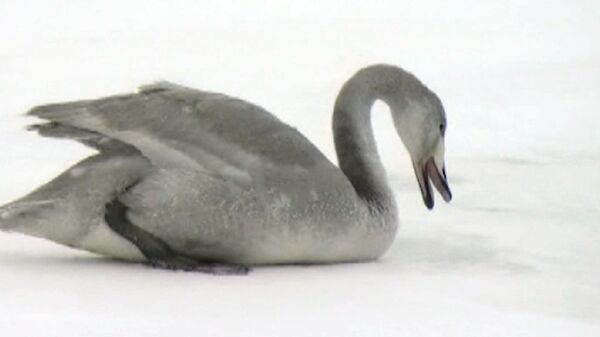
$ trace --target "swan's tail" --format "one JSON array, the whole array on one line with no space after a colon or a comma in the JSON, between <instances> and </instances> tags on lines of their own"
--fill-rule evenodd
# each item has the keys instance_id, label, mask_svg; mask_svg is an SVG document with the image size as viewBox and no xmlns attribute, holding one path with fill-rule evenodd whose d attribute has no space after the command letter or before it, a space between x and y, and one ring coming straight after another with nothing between
<instances>
[{"instance_id":1,"label":"swan's tail","mask_svg":"<svg viewBox=\"0 0 600 337\"><path fill-rule=\"evenodd\" d=\"M55 200L38 200L36 201L19 201L0 207L0 231L14 231L21 232L30 222L35 221L46 211L53 208L55 205Z\"/></svg>"}]
</instances>

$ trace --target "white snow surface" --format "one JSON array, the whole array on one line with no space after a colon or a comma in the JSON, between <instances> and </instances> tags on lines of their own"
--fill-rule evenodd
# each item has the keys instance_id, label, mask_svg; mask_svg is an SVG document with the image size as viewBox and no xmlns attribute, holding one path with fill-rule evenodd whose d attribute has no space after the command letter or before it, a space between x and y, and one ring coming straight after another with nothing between
<instances>
[{"instance_id":1,"label":"white snow surface","mask_svg":"<svg viewBox=\"0 0 600 337\"><path fill-rule=\"evenodd\" d=\"M455 200L446 205L439 197L432 213L423 206L407 155L391 125L387 106L376 103L373 116L379 147L401 214L401 228L391 249L378 263L257 268L247 277L220 277L203 274L165 271L110 260L29 237L0 232L0 335L10 336L600 336L600 171L600 42L599 1L246 1L142 1L2 1L0 5L0 205L9 202L48 180L93 151L71 142L43 139L22 129L30 121L21 115L33 105L133 91L138 86L161 79L233 95L258 103L304 133L330 158L335 161L330 123L332 106L341 84L356 70L371 63L392 63L412 71L442 98L449 122L446 144L447 169Z\"/></svg>"}]
</instances>

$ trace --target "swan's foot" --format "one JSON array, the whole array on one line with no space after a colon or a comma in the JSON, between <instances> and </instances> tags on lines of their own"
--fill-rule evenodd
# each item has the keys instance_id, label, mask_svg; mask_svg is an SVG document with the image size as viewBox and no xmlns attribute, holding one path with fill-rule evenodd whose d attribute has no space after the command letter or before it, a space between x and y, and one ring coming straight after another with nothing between
<instances>
[{"instance_id":1,"label":"swan's foot","mask_svg":"<svg viewBox=\"0 0 600 337\"><path fill-rule=\"evenodd\" d=\"M222 263L197 260L180 253L174 250L165 242L151 233L131 223L126 217L127 207L116 198L105 206L105 219L108 225L112 230L138 247L147 260L147 264L155 268L208 273L216 275L247 275L250 269L243 265L228 264Z\"/></svg>"},{"instance_id":2,"label":"swan's foot","mask_svg":"<svg viewBox=\"0 0 600 337\"><path fill-rule=\"evenodd\" d=\"M202 262L182 256L174 256L164 259L153 259L149 258L147 264L154 268L181 271L206 273L216 275L247 275L251 269L244 265L231 264L213 263Z\"/></svg>"}]
</instances>

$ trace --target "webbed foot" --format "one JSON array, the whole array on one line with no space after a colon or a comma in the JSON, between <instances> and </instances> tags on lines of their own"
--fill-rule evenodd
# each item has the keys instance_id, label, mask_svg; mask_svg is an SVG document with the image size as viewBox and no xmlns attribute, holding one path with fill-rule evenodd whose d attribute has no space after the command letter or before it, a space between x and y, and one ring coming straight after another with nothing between
<instances>
[{"instance_id":1,"label":"webbed foot","mask_svg":"<svg viewBox=\"0 0 600 337\"><path fill-rule=\"evenodd\" d=\"M222 263L218 262L197 260L174 250L165 242L151 233L131 223L126 215L127 207L116 198L106 205L105 219L109 227L115 232L131 242L138 247L147 260L147 264L155 268L195 272L201 272L216 275L246 275L251 271L249 267L242 265Z\"/></svg>"},{"instance_id":2,"label":"webbed foot","mask_svg":"<svg viewBox=\"0 0 600 337\"><path fill-rule=\"evenodd\" d=\"M214 262L203 262L182 256L173 256L168 258L158 259L152 258L148 260L147 264L154 268L181 271L206 273L216 275L247 275L251 269L245 265L220 263Z\"/></svg>"}]
</instances>

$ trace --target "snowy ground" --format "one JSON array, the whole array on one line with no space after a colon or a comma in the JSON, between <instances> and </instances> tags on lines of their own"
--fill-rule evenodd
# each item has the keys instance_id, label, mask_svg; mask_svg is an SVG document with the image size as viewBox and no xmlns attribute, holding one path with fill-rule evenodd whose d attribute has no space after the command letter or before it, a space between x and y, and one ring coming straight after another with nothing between
<instances>
[{"instance_id":1,"label":"snowy ground","mask_svg":"<svg viewBox=\"0 0 600 337\"><path fill-rule=\"evenodd\" d=\"M40 3L0 2L0 150L0 205L22 195L91 152L74 143L39 139L21 129L28 121L19 115L35 104L131 91L139 84L164 79L239 96L262 105L302 131L334 161L329 115L340 84L359 67L378 62L396 63L415 73L443 99L448 115L447 166L455 198L451 204L438 203L432 213L422 205L405 151L391 128L384 104L375 105L374 119L380 150L401 211L402 227L389 253L378 263L329 266L257 268L248 277L222 277L154 270L101 258L28 237L0 234L0 333L4 336L159 336L194 333L203 336L600 336L600 198L596 190L600 185L600 114L598 102L600 85L599 2L531 1L463 2L401 1L379 2L323 1L327 4L273 1L256 3L172 1L106 2L57 1Z\"/></svg>"}]
</instances>

